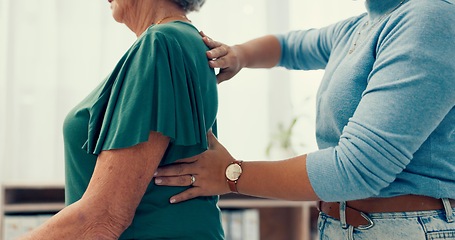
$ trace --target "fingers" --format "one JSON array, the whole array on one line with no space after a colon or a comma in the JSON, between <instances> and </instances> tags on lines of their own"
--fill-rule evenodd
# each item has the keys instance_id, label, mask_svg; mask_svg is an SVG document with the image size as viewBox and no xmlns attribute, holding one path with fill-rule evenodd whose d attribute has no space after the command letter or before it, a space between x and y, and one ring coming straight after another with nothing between
<instances>
[{"instance_id":1,"label":"fingers","mask_svg":"<svg viewBox=\"0 0 455 240\"><path fill-rule=\"evenodd\" d=\"M192 157L180 159L174 162L175 163L192 163L197 161L198 159L197 155Z\"/></svg>"},{"instance_id":2,"label":"fingers","mask_svg":"<svg viewBox=\"0 0 455 240\"><path fill-rule=\"evenodd\" d=\"M177 203L185 201L191 199L201 196L203 196L204 195L200 193L199 188L195 187L191 188L170 198L170 203L174 204Z\"/></svg>"},{"instance_id":3,"label":"fingers","mask_svg":"<svg viewBox=\"0 0 455 240\"><path fill-rule=\"evenodd\" d=\"M204 39L209 39L211 38L202 31L199 32L200 34L203 38Z\"/></svg>"},{"instance_id":4,"label":"fingers","mask_svg":"<svg viewBox=\"0 0 455 240\"><path fill-rule=\"evenodd\" d=\"M236 59L235 55L232 51L230 47L220 42L215 41L209 37L201 31L200 34L203 38L204 43L211 49L205 54L209 60L209 64L211 68L217 68L221 70L217 75L217 82L218 84L222 82L230 79L237 74L240 69L236 68L236 61L233 61L232 58Z\"/></svg>"},{"instance_id":5,"label":"fingers","mask_svg":"<svg viewBox=\"0 0 455 240\"><path fill-rule=\"evenodd\" d=\"M185 191L174 196L170 198L170 203L177 203L185 201L193 198L198 197L203 195L201 192L199 187L197 187L197 179L195 175L183 175L185 176L169 177L165 177L161 178L159 177L155 178L155 184L159 185L174 186L192 186L192 187Z\"/></svg>"},{"instance_id":6,"label":"fingers","mask_svg":"<svg viewBox=\"0 0 455 240\"><path fill-rule=\"evenodd\" d=\"M201 30L200 34L203 38L203 40L207 47L208 47L212 50L207 51L207 57L210 59L217 59L226 55L227 55L228 51L228 48L223 44L219 42L215 41L206 35ZM215 68L220 68L217 66L218 64L215 64L216 66L212 67Z\"/></svg>"},{"instance_id":7,"label":"fingers","mask_svg":"<svg viewBox=\"0 0 455 240\"><path fill-rule=\"evenodd\" d=\"M188 159L183 159L179 160L174 164L163 166L158 168L154 174L154 177L174 176L191 175L193 164L196 164L196 161L191 158L186 158Z\"/></svg>"},{"instance_id":8,"label":"fingers","mask_svg":"<svg viewBox=\"0 0 455 240\"><path fill-rule=\"evenodd\" d=\"M229 51L229 47L225 45L218 42L212 40L208 40L206 43L208 47L212 49L206 52L206 54L209 59L214 59L218 60L218 59L223 57L227 55ZM215 67L219 67L221 66L217 66Z\"/></svg>"},{"instance_id":9,"label":"fingers","mask_svg":"<svg viewBox=\"0 0 455 240\"><path fill-rule=\"evenodd\" d=\"M181 175L181 176L161 177L160 176L156 177L155 178L155 184L157 185L176 186L181 187L192 186L196 186L197 182L197 176L195 175Z\"/></svg>"},{"instance_id":10,"label":"fingers","mask_svg":"<svg viewBox=\"0 0 455 240\"><path fill-rule=\"evenodd\" d=\"M208 37L203 31L199 31L199 34L203 37Z\"/></svg>"},{"instance_id":11,"label":"fingers","mask_svg":"<svg viewBox=\"0 0 455 240\"><path fill-rule=\"evenodd\" d=\"M196 186L197 179L196 176L192 175L186 175L184 176L172 177L158 178L160 177L155 178L155 184L159 185L174 186L188 186L192 185L193 187L189 188L189 189L174 196L170 198L170 203L177 203L191 199L203 195L200 193L200 189Z\"/></svg>"},{"instance_id":12,"label":"fingers","mask_svg":"<svg viewBox=\"0 0 455 240\"><path fill-rule=\"evenodd\" d=\"M223 45L222 44L222 43L215 41L206 35L201 30L200 34L202 37L205 44L211 49L217 48Z\"/></svg>"}]
</instances>

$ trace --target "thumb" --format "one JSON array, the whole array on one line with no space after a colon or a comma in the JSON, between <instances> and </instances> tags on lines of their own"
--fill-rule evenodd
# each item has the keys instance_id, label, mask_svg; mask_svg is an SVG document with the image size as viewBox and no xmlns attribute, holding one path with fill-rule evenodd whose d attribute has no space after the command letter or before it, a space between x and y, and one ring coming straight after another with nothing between
<instances>
[{"instance_id":1,"label":"thumb","mask_svg":"<svg viewBox=\"0 0 455 240\"><path fill-rule=\"evenodd\" d=\"M230 78L229 74L220 70L220 72L218 73L216 77L217 79L217 83L219 84L229 79L230 79Z\"/></svg>"},{"instance_id":2,"label":"thumb","mask_svg":"<svg viewBox=\"0 0 455 240\"><path fill-rule=\"evenodd\" d=\"M212 130L209 130L207 134L207 136L209 144L209 149L214 149L215 147L215 146L219 145L219 143L215 135L213 134Z\"/></svg>"}]
</instances>

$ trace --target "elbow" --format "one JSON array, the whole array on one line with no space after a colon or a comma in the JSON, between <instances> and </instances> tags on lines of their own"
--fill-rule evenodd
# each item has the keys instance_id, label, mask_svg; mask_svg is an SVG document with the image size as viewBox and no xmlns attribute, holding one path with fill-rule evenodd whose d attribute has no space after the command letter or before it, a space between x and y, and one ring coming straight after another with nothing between
<instances>
[{"instance_id":1,"label":"elbow","mask_svg":"<svg viewBox=\"0 0 455 240\"><path fill-rule=\"evenodd\" d=\"M104 222L104 227L115 230L115 232L119 234L119 235L125 231L132 223L134 216L134 212L130 213L118 213L120 212L114 210L114 212L106 214L106 219Z\"/></svg>"},{"instance_id":2,"label":"elbow","mask_svg":"<svg viewBox=\"0 0 455 240\"><path fill-rule=\"evenodd\" d=\"M101 218L93 223L91 225L88 232L87 231L87 236L91 236L90 239L105 240L111 240L118 239L125 230L131 225L133 217L123 217L116 215L110 214L106 214Z\"/></svg>"},{"instance_id":3,"label":"elbow","mask_svg":"<svg viewBox=\"0 0 455 240\"><path fill-rule=\"evenodd\" d=\"M94 224L94 228L92 233L90 235L94 237L94 239L103 240L110 240L119 239L119 238L124 231L130 226L131 222L123 221L122 222L118 221L114 221L110 220L112 221L105 221L98 223Z\"/></svg>"},{"instance_id":4,"label":"elbow","mask_svg":"<svg viewBox=\"0 0 455 240\"><path fill-rule=\"evenodd\" d=\"M87 239L107 240L110 239L119 239L120 235L130 226L133 220L134 216L134 211L123 211L119 209L115 208L103 207L95 207L93 208L84 208L84 211L79 212L78 218L80 224L85 226L84 229L84 235L89 236ZM86 204L92 206L98 206L96 205Z\"/></svg>"}]
</instances>

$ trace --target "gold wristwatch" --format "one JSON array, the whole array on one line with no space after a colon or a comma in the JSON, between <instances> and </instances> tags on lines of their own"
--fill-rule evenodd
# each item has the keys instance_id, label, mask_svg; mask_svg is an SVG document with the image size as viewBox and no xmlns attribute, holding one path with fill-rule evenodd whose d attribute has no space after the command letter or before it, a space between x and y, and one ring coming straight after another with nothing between
<instances>
[{"instance_id":1,"label":"gold wristwatch","mask_svg":"<svg viewBox=\"0 0 455 240\"><path fill-rule=\"evenodd\" d=\"M238 161L236 160L227 166L225 174L230 190L235 193L238 193L237 186L236 187L237 182L240 177L242 173L242 166L241 166L243 161Z\"/></svg>"}]
</instances>

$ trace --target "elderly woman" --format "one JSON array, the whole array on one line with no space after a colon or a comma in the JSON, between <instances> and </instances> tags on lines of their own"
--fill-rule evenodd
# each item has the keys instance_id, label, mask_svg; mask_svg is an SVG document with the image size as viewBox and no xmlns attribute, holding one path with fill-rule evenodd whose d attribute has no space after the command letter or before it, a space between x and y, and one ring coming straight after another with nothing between
<instances>
[{"instance_id":1,"label":"elderly woman","mask_svg":"<svg viewBox=\"0 0 455 240\"><path fill-rule=\"evenodd\" d=\"M68 114L64 124L66 172L66 199L68 206L23 239L91 239L224 239L216 196L202 197L180 204L171 204L166 200L185 188L158 187L151 181L158 164L166 165L180 158L193 156L207 149L206 133L215 123L217 108L216 76L205 55L207 49L197 30L186 17L186 12L198 10L205 0L109 0L115 20L128 26L139 37L120 60L111 74ZM186 176L194 182L195 177Z\"/></svg>"}]
</instances>

